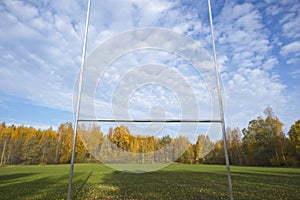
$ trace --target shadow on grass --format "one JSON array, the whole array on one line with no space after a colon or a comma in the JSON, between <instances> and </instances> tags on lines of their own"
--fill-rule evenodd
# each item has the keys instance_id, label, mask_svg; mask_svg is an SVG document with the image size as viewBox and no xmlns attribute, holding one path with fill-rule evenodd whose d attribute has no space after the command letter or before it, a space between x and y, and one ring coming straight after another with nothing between
<instances>
[{"instance_id":1,"label":"shadow on grass","mask_svg":"<svg viewBox=\"0 0 300 200\"><path fill-rule=\"evenodd\" d=\"M223 175L215 173L188 172L186 171L160 171L145 173L131 173L115 171L104 176L98 186L88 190L83 189L77 197L79 199L139 199L137 200L144 199L182 199L180 200L188 199L192 200L215 199L229 199L227 179L226 174Z\"/></svg>"},{"instance_id":2,"label":"shadow on grass","mask_svg":"<svg viewBox=\"0 0 300 200\"><path fill-rule=\"evenodd\" d=\"M23 179L22 178L38 174L36 173L16 173L16 174L0 175L0 184L9 182L13 182L19 179Z\"/></svg>"},{"instance_id":3,"label":"shadow on grass","mask_svg":"<svg viewBox=\"0 0 300 200\"><path fill-rule=\"evenodd\" d=\"M116 171L107 168L102 165L79 165L74 174L73 184L72 199L132 199L182 199L198 200L209 199L229 199L228 184L227 176L223 166L181 165L174 165L169 168L158 171L147 173L131 173ZM0 199L66 199L67 195L69 172L69 166L48 166L44 168L22 167L22 170L18 168L12 168L9 173L5 168L0 175ZM254 168L232 167L232 178L234 197L236 199L299 199L297 194L300 194L299 181L300 175L299 170L282 169L266 169Z\"/></svg>"},{"instance_id":4,"label":"shadow on grass","mask_svg":"<svg viewBox=\"0 0 300 200\"><path fill-rule=\"evenodd\" d=\"M164 170L147 173L131 173L116 171L109 173L102 177L99 183L91 185L87 182L88 187L83 187L76 199L139 199L152 199L187 199L192 200L215 199L229 199L228 182L226 172L217 170L209 170L206 168L202 171L190 171L182 168L179 170ZM299 185L298 181L300 177L299 172L282 171L260 171L256 170L250 171L243 171L242 167L239 171L232 170L232 178L234 197L236 199L299 199L297 194L299 194L300 190L297 186ZM210 167L217 168L215 165Z\"/></svg>"},{"instance_id":5,"label":"shadow on grass","mask_svg":"<svg viewBox=\"0 0 300 200\"><path fill-rule=\"evenodd\" d=\"M257 168L253 168L253 171L249 170L241 171L232 171L231 174L233 181L233 188L235 195L239 199L287 199L294 200L299 199L298 195L300 191L299 184L300 176L300 172L289 172L285 170L287 168L282 168L282 171L272 171L272 167L270 170L266 170Z\"/></svg>"},{"instance_id":6,"label":"shadow on grass","mask_svg":"<svg viewBox=\"0 0 300 200\"><path fill-rule=\"evenodd\" d=\"M46 174L48 175L37 173L20 173L5 175L0 175L0 200L23 199L66 199L67 195L69 174L61 175L56 176L54 171L53 174ZM74 187L78 187L80 185L84 185L88 179L87 176L86 180L82 179L78 179L73 182ZM85 174L76 173L73 175L81 177Z\"/></svg>"},{"instance_id":7,"label":"shadow on grass","mask_svg":"<svg viewBox=\"0 0 300 200\"><path fill-rule=\"evenodd\" d=\"M83 188L86 187L86 184L89 179L93 173L93 171L91 171L86 178L82 181L77 181L78 184L82 183L81 184L81 185L74 190L74 185L75 187L76 183L73 183L73 191L72 189L73 195L72 193L73 199L77 199L81 197L78 197L78 195L82 190L83 192Z\"/></svg>"}]
</instances>

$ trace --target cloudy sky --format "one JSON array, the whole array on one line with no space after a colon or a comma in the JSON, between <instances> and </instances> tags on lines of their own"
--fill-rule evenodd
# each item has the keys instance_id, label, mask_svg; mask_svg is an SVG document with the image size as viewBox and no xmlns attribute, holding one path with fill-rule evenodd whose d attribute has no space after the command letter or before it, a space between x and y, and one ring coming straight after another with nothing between
<instances>
[{"instance_id":1,"label":"cloudy sky","mask_svg":"<svg viewBox=\"0 0 300 200\"><path fill-rule=\"evenodd\" d=\"M57 1L45 0L33 1L1 0L0 5L0 119L8 124L21 124L34 126L39 128L56 127L63 122L74 121L73 102L74 88L79 72L87 4L87 0L65 0ZM211 0L212 6L218 62L225 94L226 120L227 126L245 128L249 121L263 114L264 109L270 104L274 112L285 125L284 129L286 133L292 124L300 118L300 2L290 0L238 1L228 0ZM163 28L188 37L212 56L208 13L206 0L181 1L177 0L122 0L100 1L92 0L87 52L87 60L99 46L124 32L145 27ZM122 95L118 86L126 89L126 79L145 72L142 68L133 69L132 67L146 67L156 69L158 65L170 66L184 78L188 83L200 103L205 96L201 91L205 89L205 81L198 79L197 74L189 64L164 51L142 50L115 60L98 82L99 84L94 91L96 108L103 115L110 113L100 110L107 108L108 103L122 105L127 103L129 114L135 116L145 116L139 112L153 113L173 118L182 112L180 96L191 97L190 93L180 93L180 88L174 92L170 88L155 84L135 87L125 103L113 99ZM164 80L172 85L176 80L167 80L160 72L161 79L148 79L153 82L160 80ZM121 68L127 66L126 70Z\"/></svg>"}]
</instances>

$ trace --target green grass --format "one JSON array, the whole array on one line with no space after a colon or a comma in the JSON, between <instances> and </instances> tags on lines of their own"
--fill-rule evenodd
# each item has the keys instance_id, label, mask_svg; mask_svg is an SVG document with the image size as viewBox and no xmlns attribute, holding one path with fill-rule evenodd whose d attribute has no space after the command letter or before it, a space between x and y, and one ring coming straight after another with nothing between
<instances>
[{"instance_id":1,"label":"green grass","mask_svg":"<svg viewBox=\"0 0 300 200\"><path fill-rule=\"evenodd\" d=\"M73 190L72 194L74 199L182 199L229 199L227 177L224 166L208 165L194 165L174 164L156 172L142 173L129 173L116 171L100 164L76 164L74 173ZM69 165L47 165L45 166L6 166L0 167L0 199L65 199L67 195ZM234 197L236 199L299 199L300 189L300 168L275 168L253 167L243 167L231 166Z\"/></svg>"}]
</instances>

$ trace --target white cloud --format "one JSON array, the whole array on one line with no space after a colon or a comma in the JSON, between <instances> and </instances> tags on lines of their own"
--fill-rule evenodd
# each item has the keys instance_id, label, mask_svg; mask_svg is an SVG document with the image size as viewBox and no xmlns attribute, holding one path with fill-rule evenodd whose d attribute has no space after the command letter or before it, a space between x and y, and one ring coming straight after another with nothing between
<instances>
[{"instance_id":1,"label":"white cloud","mask_svg":"<svg viewBox=\"0 0 300 200\"><path fill-rule=\"evenodd\" d=\"M267 105L271 105L273 107L277 109L285 109L285 105L287 104L287 99L284 94L286 86L279 82L277 76L270 76L269 73L263 70L255 69L241 69L236 72L233 72L232 79L225 83L225 89L227 97L227 108L228 124L240 124L244 127L246 126L248 121L253 117L255 118L264 110ZM248 115L248 118L243 117Z\"/></svg>"},{"instance_id":2,"label":"white cloud","mask_svg":"<svg viewBox=\"0 0 300 200\"><path fill-rule=\"evenodd\" d=\"M39 14L39 13L36 7L32 6L21 1L15 0L4 0L4 3L7 8L9 11L10 12L16 14L16 16L19 20L23 21L23 22L31 19L38 16Z\"/></svg>"},{"instance_id":3,"label":"white cloud","mask_svg":"<svg viewBox=\"0 0 300 200\"><path fill-rule=\"evenodd\" d=\"M259 67L264 64L264 61L270 52L272 47L265 32L265 28L262 22L262 17L258 10L251 4L247 3L235 5L236 4L232 3L226 3L222 9L220 15L217 16L216 31L216 40L219 44L219 48L221 52L227 55L228 59L232 61L235 67Z\"/></svg>"},{"instance_id":4,"label":"white cloud","mask_svg":"<svg viewBox=\"0 0 300 200\"><path fill-rule=\"evenodd\" d=\"M141 27L161 27L165 21L164 17L176 3L166 0L161 1L161 0L148 1L146 0L115 0L110 2L102 1L92 1L91 9L90 22L90 29L89 34L88 52L89 52L96 47L101 43L106 40L122 32L130 30ZM89 41L94 41L90 43Z\"/></svg>"},{"instance_id":5,"label":"white cloud","mask_svg":"<svg viewBox=\"0 0 300 200\"><path fill-rule=\"evenodd\" d=\"M295 79L296 79L300 78L300 69L296 69L291 72L290 73L291 77ZM299 63L299 60L298 61Z\"/></svg>"},{"instance_id":6,"label":"white cloud","mask_svg":"<svg viewBox=\"0 0 300 200\"><path fill-rule=\"evenodd\" d=\"M300 20L300 16L298 13L297 17L290 17L287 22L286 21L283 25L283 32L284 30L283 34L288 38L299 38L300 36L300 26L299 28ZM292 16L294 15L289 15Z\"/></svg>"},{"instance_id":7,"label":"white cloud","mask_svg":"<svg viewBox=\"0 0 300 200\"><path fill-rule=\"evenodd\" d=\"M129 118L126 116L129 102L133 102L141 106L134 107L144 108L134 112L136 117L145 117L149 115L149 110L158 103L165 108L169 118L175 117L180 118L178 114L178 103L174 102L174 97L169 97L172 94L176 96L175 99L180 97L180 102L179 108L187 109L187 105L192 106L192 103L186 105L186 101L190 99L195 93L199 102L202 113L201 114L203 118L210 118L207 114L207 108L211 108L209 100L210 96L205 84L202 79L190 71L193 66L188 66L186 61L181 63L180 66L184 65L183 69L178 66L177 57L164 51L145 50L143 51L133 52L117 59L106 70L98 80L97 97L106 102L114 102L112 106L117 105L118 116L123 116L123 118ZM95 73L89 73L94 70L91 68L87 68L86 74L88 80L93 80L97 78ZM89 86L85 86L83 93L87 96L89 92L88 88L93 88L94 82L86 82ZM157 85L166 89L163 90L151 89L145 90L144 87L148 88L149 84L153 84L153 87ZM92 63L86 66L93 66ZM189 110L196 110L190 107ZM105 53L103 48L101 53ZM171 94L166 91L170 90ZM101 71L100 67L97 71ZM181 102L184 98L185 101Z\"/></svg>"},{"instance_id":8,"label":"white cloud","mask_svg":"<svg viewBox=\"0 0 300 200\"><path fill-rule=\"evenodd\" d=\"M79 65L80 46L82 31L77 27L81 24L75 21L69 16L49 10L38 10L39 3L35 5L19 1L6 1L1 5L7 9L2 9L0 13L2 21L1 26L0 36L2 56L0 60L1 80L1 85L7 86L0 88L1 92L15 96L30 99L39 104L53 108L71 111L71 107L72 92L74 81ZM49 6L54 4L49 3Z\"/></svg>"},{"instance_id":9,"label":"white cloud","mask_svg":"<svg viewBox=\"0 0 300 200\"><path fill-rule=\"evenodd\" d=\"M264 20L265 14L254 5L247 3L237 5L228 1L221 10L220 14L216 16L217 21L215 25L218 55L225 55L228 59L226 62L226 70L221 73L224 83L224 87L226 95L227 125L232 126L238 125L242 127L247 126L248 121L256 117L264 110L267 105L271 105L275 111L279 110L279 115L285 117L284 110L287 110L286 106L290 100L287 96L287 85L283 83L280 76L273 72L274 67L278 65L280 58L273 53L274 45L279 45L282 39L278 36L275 43L276 35L270 35L270 27L265 24ZM261 6L261 9L265 8L269 14L280 14L282 7L275 6L271 8Z\"/></svg>"},{"instance_id":10,"label":"white cloud","mask_svg":"<svg viewBox=\"0 0 300 200\"><path fill-rule=\"evenodd\" d=\"M271 5L267 7L266 12L268 15L272 15L272 16L276 15L282 11L282 8L277 5Z\"/></svg>"},{"instance_id":11,"label":"white cloud","mask_svg":"<svg viewBox=\"0 0 300 200\"><path fill-rule=\"evenodd\" d=\"M285 56L287 56L289 54L295 53L299 53L300 51L300 41L295 41L293 42L283 46L281 49L281 54Z\"/></svg>"},{"instance_id":12,"label":"white cloud","mask_svg":"<svg viewBox=\"0 0 300 200\"><path fill-rule=\"evenodd\" d=\"M272 56L268 57L270 58L266 58L266 60L263 65L263 67L265 70L269 70L273 68L274 66L274 65L278 64L278 59L276 57Z\"/></svg>"},{"instance_id":13,"label":"white cloud","mask_svg":"<svg viewBox=\"0 0 300 200\"><path fill-rule=\"evenodd\" d=\"M223 8L221 14L218 16L221 18L223 18L224 22L224 23L228 23L233 21L241 17L246 15L252 11L254 7L253 6L252 4L248 3L240 4L236 4L232 2L229 2L227 1Z\"/></svg>"},{"instance_id":14,"label":"white cloud","mask_svg":"<svg viewBox=\"0 0 300 200\"><path fill-rule=\"evenodd\" d=\"M287 104L297 97L291 96L280 76L273 72L284 55L288 64L299 64L299 52L300 44L298 40L300 32L299 27L299 4L280 1L270 1L266 4L260 1L260 5L253 3L238 3L227 0L222 7L214 10L214 23L219 67L223 78L226 97L229 125L235 126L239 125L246 126L246 122L263 111L266 106L270 104L284 116L289 115ZM40 104L53 108L72 111L72 101L73 85L79 68L85 17L86 1L70 0L56 1L44 0L29 3L25 1L5 1L0 6L0 86L0 92L30 99ZM145 0L114 0L112 1L92 1L91 18L88 39L88 54L98 45L114 36L137 27L160 27L169 28L194 39L197 43L211 52L210 32L207 13L206 2L194 1L187 2L162 0L149 1ZM172 66L182 73L186 75L186 79L199 97L200 101L207 100L207 96L201 94L206 88L202 81L188 65L175 59L166 61L156 54L149 54L147 58L140 53L144 60L127 58L127 64L137 65L144 64L156 59L157 63L167 64ZM160 90L149 95L148 103L143 100L145 92L139 91L132 96L140 106L147 108L152 106L151 102L160 96L164 102L168 101L168 95ZM112 85L122 78L122 69L111 66L109 73L119 74L115 76L104 76L107 88L112 89ZM106 109L98 112L110 112L106 108L110 106L107 102L109 89L103 91L98 97L103 97L104 101L95 100L97 105ZM281 21L271 24L274 28L266 25L266 13L270 15L278 15ZM182 95L187 95L185 88L178 85L178 89ZM117 44L111 52L115 53L122 44ZM297 78L299 73L296 69L290 75ZM275 47L282 46L280 51L281 55L277 55ZM164 81L175 81L166 79Z\"/></svg>"},{"instance_id":15,"label":"white cloud","mask_svg":"<svg viewBox=\"0 0 300 200\"><path fill-rule=\"evenodd\" d=\"M289 64L299 64L300 62L300 58L290 58L292 59L288 59L286 63Z\"/></svg>"},{"instance_id":16,"label":"white cloud","mask_svg":"<svg viewBox=\"0 0 300 200\"><path fill-rule=\"evenodd\" d=\"M299 40L300 36L300 26L299 28L300 20L299 10L300 8L300 4L292 1L290 1L288 5L284 6L283 7L282 15L280 20L279 21L280 27L282 31L281 37L285 39L284 43L289 42L290 44ZM289 53L289 44L285 44L285 48L280 51L284 55Z\"/></svg>"}]
</instances>

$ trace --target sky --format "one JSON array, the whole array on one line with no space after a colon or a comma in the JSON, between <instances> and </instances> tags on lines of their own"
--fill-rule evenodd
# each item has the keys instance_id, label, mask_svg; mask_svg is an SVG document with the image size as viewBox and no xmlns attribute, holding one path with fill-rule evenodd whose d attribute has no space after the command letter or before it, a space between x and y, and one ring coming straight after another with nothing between
<instances>
[{"instance_id":1,"label":"sky","mask_svg":"<svg viewBox=\"0 0 300 200\"><path fill-rule=\"evenodd\" d=\"M84 105L85 100L94 105L93 117L107 118L114 117L149 118L153 117L178 118L187 113L187 118L194 118L190 113L197 109L201 118L213 118L216 110L211 111L215 103L214 83L207 80L210 76L200 70L200 75L191 63L174 53L177 49L186 50L187 46L179 46L186 36L197 44L204 56L198 59L206 59L206 53L212 59L212 47L207 5L207 0L182 1L178 0L122 0L100 1L92 0L89 28L87 42L86 63L105 61L112 55L118 56L104 71L102 75L93 76L93 67L87 66L83 95L82 114L84 116L90 105ZM74 122L74 109L81 59L87 4L87 0L64 0L58 1L44 0L34 1L0 0L0 121L4 121L8 124L25 125L45 129L51 126L55 129L63 122ZM300 118L300 2L295 0L256 0L251 1L225 0L211 0L217 58L224 93L225 119L226 126L243 128L247 127L249 121L263 115L264 108L271 106L275 114L284 124L284 132L287 133L291 125ZM173 39L178 36L180 42L175 42L175 49L166 52L168 39L165 32L161 33L155 43L149 43L141 49L130 50L132 42L140 40L146 35L141 35L136 38L124 38L128 32L149 27L167 32L172 31ZM129 48L125 54L118 55L119 50L125 46ZM161 49L146 48L147 45L161 45ZM146 29L148 34L152 33L150 29ZM128 115L123 115L126 111Z\"/></svg>"}]
</instances>

